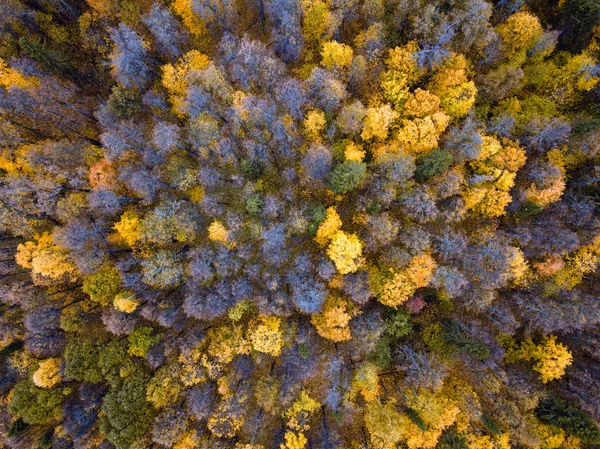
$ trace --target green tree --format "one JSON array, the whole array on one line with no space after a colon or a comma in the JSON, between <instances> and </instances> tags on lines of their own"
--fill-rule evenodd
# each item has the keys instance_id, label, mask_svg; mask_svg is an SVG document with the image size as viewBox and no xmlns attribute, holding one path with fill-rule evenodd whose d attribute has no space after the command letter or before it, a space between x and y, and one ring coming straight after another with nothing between
<instances>
[{"instance_id":1,"label":"green tree","mask_svg":"<svg viewBox=\"0 0 600 449\"><path fill-rule=\"evenodd\" d=\"M70 391L69 389L57 388L42 388L38 387L30 380L24 380L17 383L14 387L11 394L11 399L8 410L11 414L21 417L26 424L45 424L51 421L60 419L62 412L62 403Z\"/></svg>"},{"instance_id":2,"label":"green tree","mask_svg":"<svg viewBox=\"0 0 600 449\"><path fill-rule=\"evenodd\" d=\"M330 176L328 182L329 187L337 194L342 194L355 189L361 185L366 175L366 165L361 162L350 160L346 160L335 167Z\"/></svg>"}]
</instances>

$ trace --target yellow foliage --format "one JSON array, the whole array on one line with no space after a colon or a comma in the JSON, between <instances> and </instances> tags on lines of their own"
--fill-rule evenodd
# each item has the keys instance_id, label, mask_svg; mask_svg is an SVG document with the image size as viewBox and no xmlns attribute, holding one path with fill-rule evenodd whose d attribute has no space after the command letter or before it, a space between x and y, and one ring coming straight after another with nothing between
<instances>
[{"instance_id":1,"label":"yellow foliage","mask_svg":"<svg viewBox=\"0 0 600 449\"><path fill-rule=\"evenodd\" d=\"M228 405L226 401L220 402L216 412L210 417L207 423L207 426L211 433L218 438L224 438L231 439L240 429L244 422L244 416L240 414L234 414L228 413L227 407Z\"/></svg>"},{"instance_id":2,"label":"yellow foliage","mask_svg":"<svg viewBox=\"0 0 600 449\"><path fill-rule=\"evenodd\" d=\"M562 196L566 187L566 184L562 176L555 179L553 183L547 188L538 188L533 182L525 191L527 201L534 203L540 206L546 206L559 200Z\"/></svg>"},{"instance_id":3,"label":"yellow foliage","mask_svg":"<svg viewBox=\"0 0 600 449\"><path fill-rule=\"evenodd\" d=\"M50 358L41 361L38 368L33 375L32 379L35 385L42 388L50 388L62 381L60 370L61 360L60 358Z\"/></svg>"},{"instance_id":4,"label":"yellow foliage","mask_svg":"<svg viewBox=\"0 0 600 449\"><path fill-rule=\"evenodd\" d=\"M321 54L322 58L321 64L328 69L346 69L351 65L353 56L353 50L350 46L334 41L324 42Z\"/></svg>"},{"instance_id":5,"label":"yellow foliage","mask_svg":"<svg viewBox=\"0 0 600 449\"><path fill-rule=\"evenodd\" d=\"M468 81L466 82L454 87L450 87L440 99L440 105L449 116L453 118L458 118L466 116L475 102L477 93L477 89L473 81Z\"/></svg>"},{"instance_id":6,"label":"yellow foliage","mask_svg":"<svg viewBox=\"0 0 600 449\"><path fill-rule=\"evenodd\" d=\"M208 238L213 241L220 242L227 245L229 240L229 232L223 224L219 220L214 220L211 224L208 229Z\"/></svg>"},{"instance_id":7,"label":"yellow foliage","mask_svg":"<svg viewBox=\"0 0 600 449\"><path fill-rule=\"evenodd\" d=\"M186 27L193 35L198 36L205 34L206 30L204 22L196 16L196 15L193 11L193 0L174 0L172 4L174 10L181 18L183 22Z\"/></svg>"},{"instance_id":8,"label":"yellow foliage","mask_svg":"<svg viewBox=\"0 0 600 449\"><path fill-rule=\"evenodd\" d=\"M281 449L304 449L307 444L307 440L302 432L296 433L289 431L287 431L285 435L285 443L282 443L280 446Z\"/></svg>"},{"instance_id":9,"label":"yellow foliage","mask_svg":"<svg viewBox=\"0 0 600 449\"><path fill-rule=\"evenodd\" d=\"M364 140L370 140L374 138L381 141L385 140L388 135L388 130L392 123L396 118L398 114L393 110L389 104L386 104L380 107L376 107L368 108L365 116L363 120L363 127L361 137Z\"/></svg>"},{"instance_id":10,"label":"yellow foliage","mask_svg":"<svg viewBox=\"0 0 600 449\"><path fill-rule=\"evenodd\" d=\"M429 90L439 96L443 96L450 88L458 86L468 81L469 63L465 56L461 54L452 54L451 58L445 61L441 68L434 74L429 84Z\"/></svg>"},{"instance_id":11,"label":"yellow foliage","mask_svg":"<svg viewBox=\"0 0 600 449\"><path fill-rule=\"evenodd\" d=\"M322 312L312 315L311 322L315 327L319 335L330 340L336 342L351 340L351 333L348 325L353 316L348 302L340 297L332 296L328 296L323 306Z\"/></svg>"},{"instance_id":12,"label":"yellow foliage","mask_svg":"<svg viewBox=\"0 0 600 449\"><path fill-rule=\"evenodd\" d=\"M467 436L467 444L469 449L495 449L492 440L489 435L480 435L469 433Z\"/></svg>"},{"instance_id":13,"label":"yellow foliage","mask_svg":"<svg viewBox=\"0 0 600 449\"><path fill-rule=\"evenodd\" d=\"M324 112L318 109L313 109L307 113L303 122L306 135L311 139L316 142L320 142L322 137L322 132L326 124L326 121Z\"/></svg>"},{"instance_id":14,"label":"yellow foliage","mask_svg":"<svg viewBox=\"0 0 600 449\"><path fill-rule=\"evenodd\" d=\"M135 292L128 290L123 290L116 295L113 301L113 304L115 309L125 313L131 313L137 309L139 302L135 297Z\"/></svg>"},{"instance_id":15,"label":"yellow foliage","mask_svg":"<svg viewBox=\"0 0 600 449\"><path fill-rule=\"evenodd\" d=\"M330 11L327 3L321 0L303 1L303 6L304 14L302 23L303 25L303 33L306 40L309 45L324 39L330 39L333 33L334 18Z\"/></svg>"},{"instance_id":16,"label":"yellow foliage","mask_svg":"<svg viewBox=\"0 0 600 449\"><path fill-rule=\"evenodd\" d=\"M325 245L342 226L341 220L334 207L327 208L325 220L320 224L315 237L316 242L321 245Z\"/></svg>"},{"instance_id":17,"label":"yellow foliage","mask_svg":"<svg viewBox=\"0 0 600 449\"><path fill-rule=\"evenodd\" d=\"M28 89L36 87L39 83L39 81L36 77L23 75L16 70L10 68L2 58L0 58L0 87L7 89L13 88Z\"/></svg>"},{"instance_id":18,"label":"yellow foliage","mask_svg":"<svg viewBox=\"0 0 600 449\"><path fill-rule=\"evenodd\" d=\"M416 41L412 41L401 47L396 47L389 50L388 56L385 62L388 70L392 70L406 74L409 80L413 82L417 79L418 67L415 57L415 54L419 49Z\"/></svg>"},{"instance_id":19,"label":"yellow foliage","mask_svg":"<svg viewBox=\"0 0 600 449\"><path fill-rule=\"evenodd\" d=\"M194 70L203 70L207 68L211 60L205 55L196 50L192 50L184 55L174 64L167 64L163 66L162 84L169 92L169 97L175 112L181 116L184 112L184 105L187 93L188 83L188 74Z\"/></svg>"},{"instance_id":20,"label":"yellow foliage","mask_svg":"<svg viewBox=\"0 0 600 449\"><path fill-rule=\"evenodd\" d=\"M298 397L287 411L283 414L284 418L288 419L288 427L297 431L304 431L308 429L307 419L311 414L315 412L320 408L321 404L309 397L306 391L302 390Z\"/></svg>"},{"instance_id":21,"label":"yellow foliage","mask_svg":"<svg viewBox=\"0 0 600 449\"><path fill-rule=\"evenodd\" d=\"M346 274L354 272L358 270L359 264L362 254L362 244L358 237L354 234L349 234L343 231L339 230L332 236L331 241L327 249L327 254L334 263L337 269L340 274Z\"/></svg>"},{"instance_id":22,"label":"yellow foliage","mask_svg":"<svg viewBox=\"0 0 600 449\"><path fill-rule=\"evenodd\" d=\"M418 393L412 392L408 393L406 399L407 406L414 410L427 426L427 430L423 431L406 415L402 415L399 426L402 431L404 438L409 449L428 448L434 448L441 434L444 429L451 426L456 420L460 410L454 401L443 396L439 393L434 393L427 390L419 390Z\"/></svg>"},{"instance_id":23,"label":"yellow foliage","mask_svg":"<svg viewBox=\"0 0 600 449\"><path fill-rule=\"evenodd\" d=\"M376 400L380 392L379 383L378 370L376 365L370 362L367 362L357 369L352 382L350 396L352 400L357 394L361 394L363 396L364 400L368 402Z\"/></svg>"},{"instance_id":24,"label":"yellow foliage","mask_svg":"<svg viewBox=\"0 0 600 449\"><path fill-rule=\"evenodd\" d=\"M563 376L567 366L571 365L572 361L572 355L568 348L561 343L556 341L556 336L545 337L541 344L536 345L529 339L522 344L518 354L518 358L526 361L535 360L536 362L533 368L540 376L540 380L545 383Z\"/></svg>"},{"instance_id":25,"label":"yellow foliage","mask_svg":"<svg viewBox=\"0 0 600 449\"><path fill-rule=\"evenodd\" d=\"M460 54L453 54L434 75L431 80L428 86L430 91L440 97L440 105L449 116L453 118L465 116L468 112L474 103L477 92L476 86L473 82L468 80L469 64L464 55Z\"/></svg>"},{"instance_id":26,"label":"yellow foliage","mask_svg":"<svg viewBox=\"0 0 600 449\"><path fill-rule=\"evenodd\" d=\"M209 344L206 351L208 355L217 359L223 364L227 364L232 361L234 357L240 354L248 354L251 348L250 342L245 339L242 326L226 326L212 328L206 333L209 340Z\"/></svg>"},{"instance_id":27,"label":"yellow foliage","mask_svg":"<svg viewBox=\"0 0 600 449\"><path fill-rule=\"evenodd\" d=\"M173 447L173 449L198 449L198 444L196 435L196 431L190 430L184 433L178 441Z\"/></svg>"},{"instance_id":28,"label":"yellow foliage","mask_svg":"<svg viewBox=\"0 0 600 449\"><path fill-rule=\"evenodd\" d=\"M517 58L517 62L521 62L517 56L524 57L524 53L530 49L536 44L543 33L543 29L538 18L534 15L524 11L519 11L511 16L505 21L496 27L496 32L503 38L504 48L509 59Z\"/></svg>"},{"instance_id":29,"label":"yellow foliage","mask_svg":"<svg viewBox=\"0 0 600 449\"><path fill-rule=\"evenodd\" d=\"M122 241L124 241L128 246L132 246L139 240L141 231L142 229L139 216L135 212L127 211L122 214L119 222L115 223L113 227Z\"/></svg>"},{"instance_id":30,"label":"yellow foliage","mask_svg":"<svg viewBox=\"0 0 600 449\"><path fill-rule=\"evenodd\" d=\"M188 191L188 195L191 201L195 203L200 203L202 200L205 194L205 192L202 186L194 186Z\"/></svg>"},{"instance_id":31,"label":"yellow foliage","mask_svg":"<svg viewBox=\"0 0 600 449\"><path fill-rule=\"evenodd\" d=\"M377 448L386 449L394 449L397 447L396 443L400 442L403 436L402 428L398 424L405 417L397 411L393 403L390 402L383 404L378 401L374 401L367 404L365 416L365 424L370 435L372 441Z\"/></svg>"},{"instance_id":32,"label":"yellow foliage","mask_svg":"<svg viewBox=\"0 0 600 449\"><path fill-rule=\"evenodd\" d=\"M355 144L354 142L350 142L346 147L344 151L344 155L346 160L353 161L362 162L366 154L360 145Z\"/></svg>"},{"instance_id":33,"label":"yellow foliage","mask_svg":"<svg viewBox=\"0 0 600 449\"><path fill-rule=\"evenodd\" d=\"M435 95L423 89L418 88L411 94L409 99L404 106L404 114L408 116L421 118L432 114L438 111L440 106L440 99Z\"/></svg>"},{"instance_id":34,"label":"yellow foliage","mask_svg":"<svg viewBox=\"0 0 600 449\"><path fill-rule=\"evenodd\" d=\"M437 267L437 264L431 256L427 254L421 254L413 258L406 270L407 274L409 278L416 288L424 287L428 285L433 275L433 273Z\"/></svg>"},{"instance_id":35,"label":"yellow foliage","mask_svg":"<svg viewBox=\"0 0 600 449\"><path fill-rule=\"evenodd\" d=\"M374 271L371 276L371 283L378 300L384 305L395 308L403 303L413 295L416 289L408 274L404 271L398 271L391 268L386 272Z\"/></svg>"},{"instance_id":36,"label":"yellow foliage","mask_svg":"<svg viewBox=\"0 0 600 449\"><path fill-rule=\"evenodd\" d=\"M401 105L408 100L410 95L409 90L412 84L417 80L419 75L418 68L414 55L418 48L416 41L411 41L407 45L389 50L388 56L385 62L388 69L381 75L380 85L383 91L385 98L397 105Z\"/></svg>"},{"instance_id":37,"label":"yellow foliage","mask_svg":"<svg viewBox=\"0 0 600 449\"><path fill-rule=\"evenodd\" d=\"M37 242L31 241L18 245L15 257L17 263L23 267L30 269L35 273L45 277L53 279L66 278L73 280L77 277L77 268L68 258L68 253L53 243L51 234L45 233L37 237Z\"/></svg>"},{"instance_id":38,"label":"yellow foliage","mask_svg":"<svg viewBox=\"0 0 600 449\"><path fill-rule=\"evenodd\" d=\"M264 353L272 355L276 357L280 355L283 344L283 341L280 329L281 321L279 318L272 316L261 316L258 323L256 323L249 328L249 339L254 350Z\"/></svg>"},{"instance_id":39,"label":"yellow foliage","mask_svg":"<svg viewBox=\"0 0 600 449\"><path fill-rule=\"evenodd\" d=\"M408 152L420 156L438 147L438 140L440 135L446 128L449 122L449 117L442 112L438 112L424 118L416 118L412 120L404 119L400 128L396 134L395 139L397 144Z\"/></svg>"},{"instance_id":40,"label":"yellow foliage","mask_svg":"<svg viewBox=\"0 0 600 449\"><path fill-rule=\"evenodd\" d=\"M423 254L415 256L404 270L398 270L390 267L387 271L382 271L376 270L372 271L370 281L375 294L380 302L386 306L396 308L407 300L415 293L416 289L427 286L431 280L433 273L437 267L437 264L433 258L427 254Z\"/></svg>"},{"instance_id":41,"label":"yellow foliage","mask_svg":"<svg viewBox=\"0 0 600 449\"><path fill-rule=\"evenodd\" d=\"M468 188L462 192L462 197L465 202L466 208L481 216L495 218L505 214L505 208L512 200L509 193L498 189L490 185L482 185Z\"/></svg>"}]
</instances>

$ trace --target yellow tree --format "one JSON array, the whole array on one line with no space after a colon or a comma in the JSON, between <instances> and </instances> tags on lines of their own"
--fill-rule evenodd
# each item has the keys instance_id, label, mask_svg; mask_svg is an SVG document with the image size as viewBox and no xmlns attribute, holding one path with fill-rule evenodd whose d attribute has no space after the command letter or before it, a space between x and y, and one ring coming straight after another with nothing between
<instances>
[{"instance_id":1,"label":"yellow tree","mask_svg":"<svg viewBox=\"0 0 600 449\"><path fill-rule=\"evenodd\" d=\"M469 63L463 54L453 54L433 76L428 85L429 90L440 98L440 105L447 115L452 118L463 117L469 112L475 101L477 90L474 82L468 80L468 75L470 70Z\"/></svg>"},{"instance_id":2,"label":"yellow tree","mask_svg":"<svg viewBox=\"0 0 600 449\"><path fill-rule=\"evenodd\" d=\"M342 223L340 218L336 211L335 207L332 206L327 209L325 218L318 227L315 239L320 245L325 245L335 234L341 227Z\"/></svg>"},{"instance_id":3,"label":"yellow tree","mask_svg":"<svg viewBox=\"0 0 600 449\"><path fill-rule=\"evenodd\" d=\"M532 360L536 361L533 369L540 374L540 380L545 383L563 376L566 368L572 363L572 355L566 346L556 340L556 336L545 337L540 344L536 345L529 339L522 344L520 351L520 359L527 361Z\"/></svg>"},{"instance_id":4,"label":"yellow tree","mask_svg":"<svg viewBox=\"0 0 600 449\"><path fill-rule=\"evenodd\" d=\"M252 324L249 329L249 340L251 343L254 350L264 353L272 355L276 357L280 355L283 345L283 341L280 328L281 324L281 320L279 318L272 316L262 316L257 320L259 321Z\"/></svg>"},{"instance_id":5,"label":"yellow tree","mask_svg":"<svg viewBox=\"0 0 600 449\"><path fill-rule=\"evenodd\" d=\"M364 140L368 140L375 139L383 142L388 136L388 131L393 121L397 118L398 114L392 109L390 105L386 104L384 106L368 108L365 116L363 120L363 127L361 137Z\"/></svg>"},{"instance_id":6,"label":"yellow tree","mask_svg":"<svg viewBox=\"0 0 600 449\"><path fill-rule=\"evenodd\" d=\"M62 379L60 369L61 363L61 359L57 358L51 358L40 361L38 368L34 373L32 378L35 385L44 388L50 388L61 382Z\"/></svg>"},{"instance_id":7,"label":"yellow tree","mask_svg":"<svg viewBox=\"0 0 600 449\"><path fill-rule=\"evenodd\" d=\"M311 321L319 334L323 337L335 342L345 341L351 339L351 335L349 323L353 316L353 312L350 303L341 297L329 295L324 304L322 312L312 315Z\"/></svg>"},{"instance_id":8,"label":"yellow tree","mask_svg":"<svg viewBox=\"0 0 600 449\"><path fill-rule=\"evenodd\" d=\"M350 46L334 41L328 41L323 44L321 55L322 59L321 64L328 69L341 70L348 69L352 63L353 55L353 50Z\"/></svg>"},{"instance_id":9,"label":"yellow tree","mask_svg":"<svg viewBox=\"0 0 600 449\"><path fill-rule=\"evenodd\" d=\"M175 64L167 64L163 66L162 84L168 91L170 95L169 97L175 112L178 116L183 116L185 112L185 103L187 95L188 81L188 75L191 71L198 70L203 70L207 68L210 62L209 57L196 50L191 50L180 58Z\"/></svg>"},{"instance_id":10,"label":"yellow tree","mask_svg":"<svg viewBox=\"0 0 600 449\"><path fill-rule=\"evenodd\" d=\"M280 445L280 449L304 449L307 444L307 440L302 432L295 433L288 430L285 435L285 442Z\"/></svg>"},{"instance_id":11,"label":"yellow tree","mask_svg":"<svg viewBox=\"0 0 600 449\"><path fill-rule=\"evenodd\" d=\"M34 240L18 245L15 257L17 263L25 268L31 269L34 273L53 280L64 279L71 281L77 279L77 268L69 259L68 252L55 245L49 233L43 233Z\"/></svg>"},{"instance_id":12,"label":"yellow tree","mask_svg":"<svg viewBox=\"0 0 600 449\"><path fill-rule=\"evenodd\" d=\"M401 106L409 99L410 93L409 89L415 82L419 76L418 66L414 55L418 49L417 42L411 41L407 45L389 50L388 56L385 62L388 69L381 75L380 85L383 91L385 98L393 103L397 106Z\"/></svg>"},{"instance_id":13,"label":"yellow tree","mask_svg":"<svg viewBox=\"0 0 600 449\"><path fill-rule=\"evenodd\" d=\"M337 269L340 274L346 274L354 272L358 269L362 254L362 244L358 237L354 234L350 234L340 230L338 230L332 237L329 245L327 249L327 254L334 263Z\"/></svg>"}]
</instances>

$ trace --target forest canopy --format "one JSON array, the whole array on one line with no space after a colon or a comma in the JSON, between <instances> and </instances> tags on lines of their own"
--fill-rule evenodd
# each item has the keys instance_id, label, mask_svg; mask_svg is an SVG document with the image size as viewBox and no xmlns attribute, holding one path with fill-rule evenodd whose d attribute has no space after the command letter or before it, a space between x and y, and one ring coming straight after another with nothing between
<instances>
[{"instance_id":1,"label":"forest canopy","mask_svg":"<svg viewBox=\"0 0 600 449\"><path fill-rule=\"evenodd\" d=\"M600 2L588 0L0 0L0 446L9 448L120 449L586 449L600 446Z\"/></svg>"}]
</instances>

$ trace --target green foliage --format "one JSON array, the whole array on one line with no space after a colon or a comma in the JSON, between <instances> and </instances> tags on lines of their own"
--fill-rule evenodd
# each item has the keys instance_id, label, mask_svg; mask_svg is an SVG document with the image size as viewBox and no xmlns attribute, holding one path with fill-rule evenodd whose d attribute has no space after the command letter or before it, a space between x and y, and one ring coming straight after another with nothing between
<instances>
[{"instance_id":1,"label":"green foliage","mask_svg":"<svg viewBox=\"0 0 600 449\"><path fill-rule=\"evenodd\" d=\"M120 275L117 269L113 267L103 269L85 277L82 288L84 292L90 295L90 299L103 305L107 305L112 302L113 298L121 290L121 282Z\"/></svg>"},{"instance_id":2,"label":"green foliage","mask_svg":"<svg viewBox=\"0 0 600 449\"><path fill-rule=\"evenodd\" d=\"M378 340L373 351L370 355L370 360L383 370L391 366L393 360L392 355L392 350L389 338L383 337Z\"/></svg>"},{"instance_id":3,"label":"green foliage","mask_svg":"<svg viewBox=\"0 0 600 449\"><path fill-rule=\"evenodd\" d=\"M53 429L48 429L42 436L39 443L39 447L41 448L50 447L52 442L52 437L54 434L54 429L52 428Z\"/></svg>"},{"instance_id":4,"label":"green foliage","mask_svg":"<svg viewBox=\"0 0 600 449\"><path fill-rule=\"evenodd\" d=\"M499 425L486 413L484 412L481 416L481 421L490 434L497 436L502 434L503 432Z\"/></svg>"},{"instance_id":5,"label":"green foliage","mask_svg":"<svg viewBox=\"0 0 600 449\"><path fill-rule=\"evenodd\" d=\"M342 194L355 189L360 186L364 179L366 174L366 165L362 162L347 160L337 165L332 172L329 178L328 185L336 194Z\"/></svg>"},{"instance_id":6,"label":"green foliage","mask_svg":"<svg viewBox=\"0 0 600 449\"><path fill-rule=\"evenodd\" d=\"M467 440L464 435L460 433L453 427L445 430L442 434L436 446L436 449L468 449L469 447L467 443Z\"/></svg>"},{"instance_id":7,"label":"green foliage","mask_svg":"<svg viewBox=\"0 0 600 449\"><path fill-rule=\"evenodd\" d=\"M256 160L251 160L247 158L243 158L241 162L240 167L242 173L249 179L255 181L259 179L262 176L264 168L260 162Z\"/></svg>"},{"instance_id":8,"label":"green foliage","mask_svg":"<svg viewBox=\"0 0 600 449\"><path fill-rule=\"evenodd\" d=\"M385 333L394 341L408 335L412 332L412 325L410 315L402 309L394 310L390 309L387 314L385 321Z\"/></svg>"},{"instance_id":9,"label":"green foliage","mask_svg":"<svg viewBox=\"0 0 600 449\"><path fill-rule=\"evenodd\" d=\"M307 360L310 354L310 350L309 347L307 343L302 343L298 344L298 352L302 359Z\"/></svg>"},{"instance_id":10,"label":"green foliage","mask_svg":"<svg viewBox=\"0 0 600 449\"><path fill-rule=\"evenodd\" d=\"M144 357L151 348L156 344L161 341L161 334L152 335L154 330L150 327L142 326L135 329L128 337L129 346L128 350L128 354L139 357Z\"/></svg>"},{"instance_id":11,"label":"green foliage","mask_svg":"<svg viewBox=\"0 0 600 449\"><path fill-rule=\"evenodd\" d=\"M247 197L246 202L246 210L250 215L255 216L259 216L261 213L264 206L264 202L261 198L259 194L252 194Z\"/></svg>"},{"instance_id":12,"label":"green foliage","mask_svg":"<svg viewBox=\"0 0 600 449\"><path fill-rule=\"evenodd\" d=\"M323 205L318 205L312 209L310 221L307 228L307 232L309 236L315 236L320 225L325 219L327 214L327 209Z\"/></svg>"},{"instance_id":13,"label":"green foliage","mask_svg":"<svg viewBox=\"0 0 600 449\"><path fill-rule=\"evenodd\" d=\"M26 432L29 426L23 419L19 417L19 418L15 419L10 425L8 429L8 433L7 434L9 438L16 437L20 436Z\"/></svg>"},{"instance_id":14,"label":"green foliage","mask_svg":"<svg viewBox=\"0 0 600 449\"><path fill-rule=\"evenodd\" d=\"M49 70L64 76L72 74L74 67L68 56L64 54L48 48L46 46L39 38L35 38L21 37L19 40L19 45L22 51L40 63Z\"/></svg>"},{"instance_id":15,"label":"green foliage","mask_svg":"<svg viewBox=\"0 0 600 449\"><path fill-rule=\"evenodd\" d=\"M110 95L107 101L107 109L118 117L125 118L129 118L141 109L141 101L138 93L134 91L129 91L118 86L114 86Z\"/></svg>"},{"instance_id":16,"label":"green foliage","mask_svg":"<svg viewBox=\"0 0 600 449\"><path fill-rule=\"evenodd\" d=\"M544 207L529 201L525 201L520 207L518 214L522 217L525 218L531 217L536 215L543 211Z\"/></svg>"},{"instance_id":17,"label":"green foliage","mask_svg":"<svg viewBox=\"0 0 600 449\"><path fill-rule=\"evenodd\" d=\"M113 385L104 397L102 405L102 413L100 417L100 429L103 435L118 449L128 449L134 441L146 433L153 420L150 404L146 400L146 387L150 379L149 375L142 370L136 370L117 384Z\"/></svg>"},{"instance_id":18,"label":"green foliage","mask_svg":"<svg viewBox=\"0 0 600 449\"><path fill-rule=\"evenodd\" d=\"M64 375L69 378L91 383L98 383L103 381L102 373L98 365L99 347L93 340L84 338L71 341L67 346L64 354L65 362Z\"/></svg>"},{"instance_id":19,"label":"green foliage","mask_svg":"<svg viewBox=\"0 0 600 449\"><path fill-rule=\"evenodd\" d=\"M600 428L590 417L587 413L569 403L567 400L557 396L550 396L549 398L541 401L535 410L536 417L543 423L555 426L564 430L567 434L572 435L582 440L582 442L589 444L600 444Z\"/></svg>"},{"instance_id":20,"label":"green foliage","mask_svg":"<svg viewBox=\"0 0 600 449\"><path fill-rule=\"evenodd\" d=\"M25 423L30 424L45 424L59 419L62 415L62 404L65 398L71 392L67 389L55 388L43 388L37 387L31 380L22 380L15 385L12 391L10 404L7 410L12 414L22 418Z\"/></svg>"},{"instance_id":21,"label":"green foliage","mask_svg":"<svg viewBox=\"0 0 600 449\"><path fill-rule=\"evenodd\" d=\"M488 358L491 352L489 346L481 340L468 334L464 329L461 329L457 322L453 321L445 323L444 340L453 345L460 351L468 354L472 357L479 360L484 360Z\"/></svg>"},{"instance_id":22,"label":"green foliage","mask_svg":"<svg viewBox=\"0 0 600 449\"><path fill-rule=\"evenodd\" d=\"M453 160L452 154L445 150L437 149L430 152L418 160L415 172L415 178L420 181L425 181L434 176L444 172L449 168Z\"/></svg>"}]
</instances>

